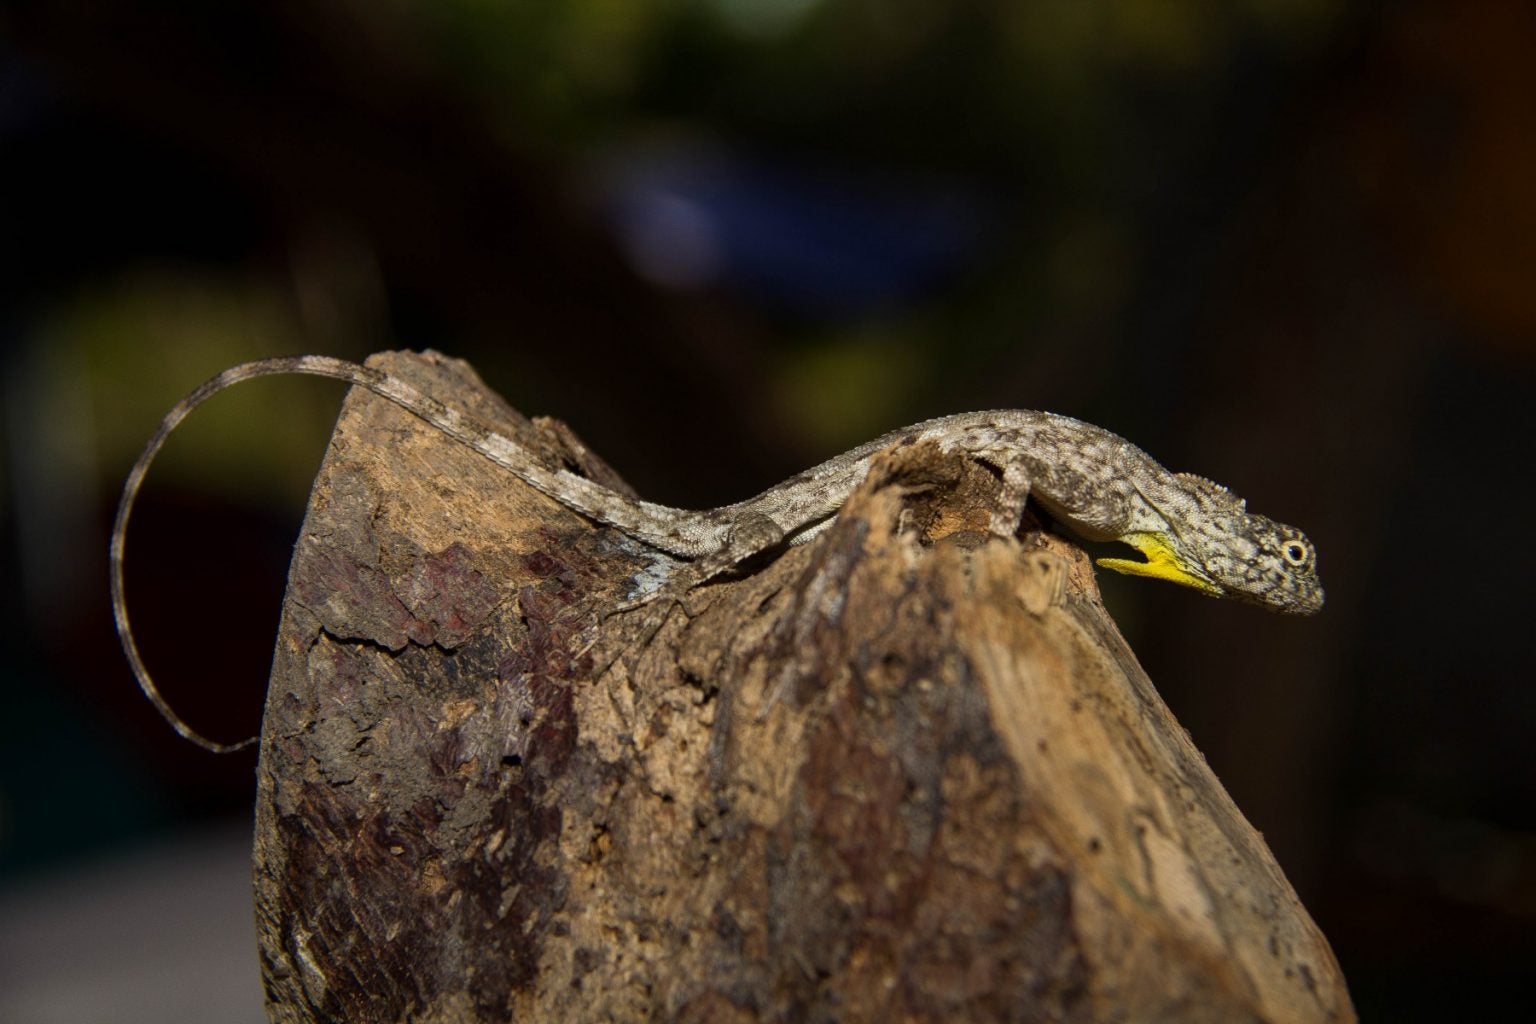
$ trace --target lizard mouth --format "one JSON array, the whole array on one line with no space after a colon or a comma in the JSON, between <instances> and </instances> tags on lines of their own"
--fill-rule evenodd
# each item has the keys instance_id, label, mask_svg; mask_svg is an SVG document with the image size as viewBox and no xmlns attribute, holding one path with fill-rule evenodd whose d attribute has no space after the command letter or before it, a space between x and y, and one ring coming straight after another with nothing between
<instances>
[{"instance_id":1,"label":"lizard mouth","mask_svg":"<svg viewBox=\"0 0 1536 1024\"><path fill-rule=\"evenodd\" d=\"M1217 596L1224 593L1223 589L1206 575L1200 568L1179 557L1172 547L1160 535L1149 533L1133 533L1120 538L1141 553L1145 560L1125 558L1101 558L1095 563L1100 567L1124 574L1161 579Z\"/></svg>"}]
</instances>

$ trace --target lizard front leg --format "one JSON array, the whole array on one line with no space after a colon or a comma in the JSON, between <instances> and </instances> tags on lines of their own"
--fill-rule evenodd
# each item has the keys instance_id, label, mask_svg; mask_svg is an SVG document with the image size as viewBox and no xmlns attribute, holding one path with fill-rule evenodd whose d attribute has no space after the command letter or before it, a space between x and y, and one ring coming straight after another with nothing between
<instances>
[{"instance_id":1,"label":"lizard front leg","mask_svg":"<svg viewBox=\"0 0 1536 1024\"><path fill-rule=\"evenodd\" d=\"M989 531L995 536L1010 538L1017 534L1031 487L1031 478L1028 466L1024 460L1016 456L1007 460L1003 466L1002 483L995 508L990 518Z\"/></svg>"}]
</instances>

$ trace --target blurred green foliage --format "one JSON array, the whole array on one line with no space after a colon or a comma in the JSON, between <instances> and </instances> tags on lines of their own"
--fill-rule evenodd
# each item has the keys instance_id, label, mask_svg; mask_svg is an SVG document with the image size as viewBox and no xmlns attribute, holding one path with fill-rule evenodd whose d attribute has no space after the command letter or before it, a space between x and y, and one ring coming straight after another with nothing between
<instances>
[{"instance_id":1,"label":"blurred green foliage","mask_svg":"<svg viewBox=\"0 0 1536 1024\"><path fill-rule=\"evenodd\" d=\"M45 350L85 357L72 365L86 367L97 452L102 465L119 477L139 454L147 436L139 426L154 423L168 411L166 393L184 394L219 369L252 359L306 350L307 342L285 293L268 282L181 270L148 270L127 275L108 286L81 292L43 324L36 339ZM302 505L339 402L342 389L316 381L258 381L221 395L193 414L196 427L174 434L155 470L156 485L187 485L257 504Z\"/></svg>"},{"instance_id":2,"label":"blurred green foliage","mask_svg":"<svg viewBox=\"0 0 1536 1024\"><path fill-rule=\"evenodd\" d=\"M997 0L844 0L576 0L564 3L499 3L492 0L451 0L432 4L369 5L368 17L393 46L415 43L420 60L439 67L507 116L516 134L561 144L594 140L639 116L695 119L715 130L756 138L769 131L817 138L832 146L874 146L888 155L903 150L932 159L993 160L1037 151L1040 125L1072 126L1106 106L1131 75L1198 85L1253 42L1302 56L1325 44L1349 6L1339 0L1042 0L1014 3ZM853 133L827 134L838 125Z\"/></svg>"}]
</instances>

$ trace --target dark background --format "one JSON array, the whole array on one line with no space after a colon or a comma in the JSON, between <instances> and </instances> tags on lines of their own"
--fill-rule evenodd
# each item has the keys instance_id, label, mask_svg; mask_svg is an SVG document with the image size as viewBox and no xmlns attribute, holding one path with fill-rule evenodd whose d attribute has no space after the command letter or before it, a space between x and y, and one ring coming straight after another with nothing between
<instances>
[{"instance_id":1,"label":"dark background","mask_svg":"<svg viewBox=\"0 0 1536 1024\"><path fill-rule=\"evenodd\" d=\"M1046 3L836 0L570 0L557 4L299 2L200 4L0 0L0 366L3 612L10 634L0 706L0 887L16 899L212 821L249 819L255 754L213 757L175 738L140 696L119 654L105 601L106 529L124 473L159 417L186 389L230 364L261 355L432 347L467 359L518 408L563 418L650 499L695 507L732 502L886 429L932 415L992 407L1047 408L1113 428L1171 466L1216 478L1316 541L1329 604L1318 618L1292 621L1145 581L1100 579L1113 612L1159 688L1276 855L1338 954L1363 1020L1515 1020L1536 953L1536 699L1523 631L1532 592L1532 366L1536 314L1536 8L1517 0L1452 2L1090 0ZM202 732L229 741L256 731L289 552L341 388L283 378L247 384L189 421L149 480L129 547L129 587L148 662L173 701Z\"/></svg>"}]
</instances>

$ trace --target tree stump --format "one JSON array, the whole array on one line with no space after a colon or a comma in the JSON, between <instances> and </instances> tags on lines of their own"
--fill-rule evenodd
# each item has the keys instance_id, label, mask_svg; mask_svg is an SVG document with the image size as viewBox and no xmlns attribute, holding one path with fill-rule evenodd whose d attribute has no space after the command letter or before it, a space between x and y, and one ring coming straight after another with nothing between
<instances>
[{"instance_id":1,"label":"tree stump","mask_svg":"<svg viewBox=\"0 0 1536 1024\"><path fill-rule=\"evenodd\" d=\"M1164 705L1101 605L1085 554L1030 522L1017 542L985 535L996 479L978 464L924 445L885 455L827 533L734 577L618 612L633 594L661 587L671 560L573 513L381 398L350 393L314 491L291 571L261 739L255 863L257 926L272 1021L1351 1021L1355 1017L1335 958L1267 850ZM622 490L625 485L557 422L524 420L485 389L464 364L433 355L379 355L372 362L489 421L542 456Z\"/></svg>"}]
</instances>

